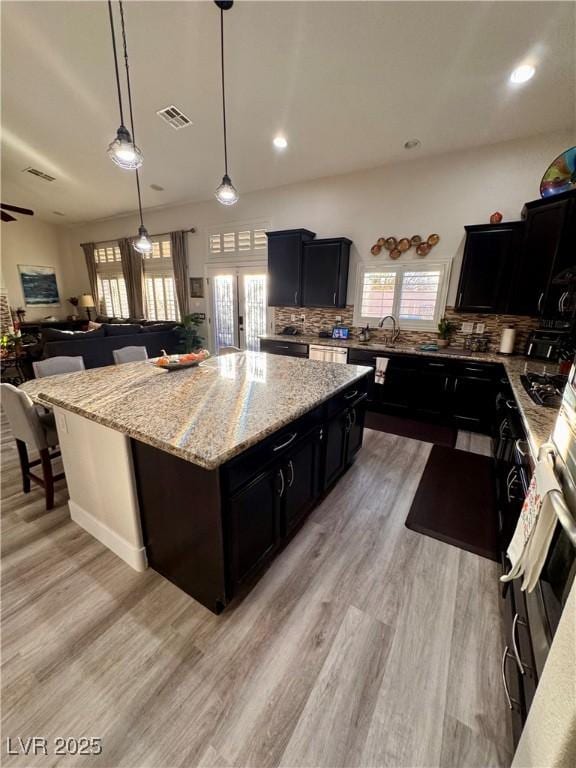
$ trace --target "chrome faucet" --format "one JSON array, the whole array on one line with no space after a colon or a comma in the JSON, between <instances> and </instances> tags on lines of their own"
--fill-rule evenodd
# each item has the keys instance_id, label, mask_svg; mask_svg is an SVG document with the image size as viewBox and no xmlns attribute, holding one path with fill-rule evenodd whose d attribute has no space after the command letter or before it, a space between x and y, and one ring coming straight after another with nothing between
<instances>
[{"instance_id":1,"label":"chrome faucet","mask_svg":"<svg viewBox=\"0 0 576 768\"><path fill-rule=\"evenodd\" d=\"M401 328L397 327L396 321L393 315L389 315L384 317L380 320L378 324L380 328L383 328L384 324L387 319L391 319L393 325L392 332L391 336L385 336L384 342L392 345L396 342L400 334L400 329Z\"/></svg>"}]
</instances>

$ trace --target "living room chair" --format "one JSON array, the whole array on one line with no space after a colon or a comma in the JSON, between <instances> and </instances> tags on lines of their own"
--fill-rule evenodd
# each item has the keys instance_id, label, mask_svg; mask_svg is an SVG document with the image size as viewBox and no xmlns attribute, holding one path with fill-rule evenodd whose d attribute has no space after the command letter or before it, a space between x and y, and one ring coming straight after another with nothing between
<instances>
[{"instance_id":1,"label":"living room chair","mask_svg":"<svg viewBox=\"0 0 576 768\"><path fill-rule=\"evenodd\" d=\"M64 374L73 372L84 371L85 369L84 361L82 356L55 356L44 360L33 362L33 368L36 379L49 376Z\"/></svg>"},{"instance_id":2,"label":"living room chair","mask_svg":"<svg viewBox=\"0 0 576 768\"><path fill-rule=\"evenodd\" d=\"M60 456L60 451L49 452L58 445L58 437L53 413L39 414L27 393L10 384L2 383L0 387L2 404L17 446L21 469L23 492L30 493L32 481L44 488L45 493L46 511L54 507L54 483L64 478L64 473L54 474L52 468L52 460ZM31 461L28 452L29 448L39 453L39 458ZM36 475L30 470L38 465L42 467L42 478Z\"/></svg>"},{"instance_id":3,"label":"living room chair","mask_svg":"<svg viewBox=\"0 0 576 768\"><path fill-rule=\"evenodd\" d=\"M127 346L122 348L112 351L114 361L116 365L131 362L147 360L148 356L147 350L145 346Z\"/></svg>"}]
</instances>

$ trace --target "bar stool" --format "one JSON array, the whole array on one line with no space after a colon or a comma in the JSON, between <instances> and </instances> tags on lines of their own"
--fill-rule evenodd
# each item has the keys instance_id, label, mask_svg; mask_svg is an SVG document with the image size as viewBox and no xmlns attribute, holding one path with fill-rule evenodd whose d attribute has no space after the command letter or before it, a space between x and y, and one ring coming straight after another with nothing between
<instances>
[{"instance_id":1,"label":"bar stool","mask_svg":"<svg viewBox=\"0 0 576 768\"><path fill-rule=\"evenodd\" d=\"M86 370L82 356L55 356L44 360L33 362L33 369L36 378L40 378L50 376Z\"/></svg>"},{"instance_id":2,"label":"bar stool","mask_svg":"<svg viewBox=\"0 0 576 768\"><path fill-rule=\"evenodd\" d=\"M112 351L114 361L116 365L130 362L143 361L148 359L147 347L143 346L127 346L122 348Z\"/></svg>"}]
</instances>

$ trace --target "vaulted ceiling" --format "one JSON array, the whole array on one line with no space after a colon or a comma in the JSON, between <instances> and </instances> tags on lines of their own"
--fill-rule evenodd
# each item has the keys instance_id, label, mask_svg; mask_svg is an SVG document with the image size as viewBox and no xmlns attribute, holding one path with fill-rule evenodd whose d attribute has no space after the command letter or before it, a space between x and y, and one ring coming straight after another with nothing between
<instances>
[{"instance_id":1,"label":"vaulted ceiling","mask_svg":"<svg viewBox=\"0 0 576 768\"><path fill-rule=\"evenodd\" d=\"M240 193L407 159L555 130L574 129L576 117L576 4L564 2L238 2L225 14L230 171ZM2 104L3 200L34 208L39 216L60 223L90 220L135 210L134 176L113 166L105 152L119 124L106 2L23 2L4 0L2 7ZM219 78L219 13L212 2L131 2L125 4L138 143L145 155L142 177L145 208L210 198L223 173ZM157 117L156 111L173 103L194 122L178 132ZM522 87L509 83L511 69L528 60L536 66L536 76ZM290 146L281 154L272 147L272 137L284 133ZM52 183L23 172L30 165L56 178ZM403 142L417 136L421 148L407 152Z\"/></svg>"}]
</instances>

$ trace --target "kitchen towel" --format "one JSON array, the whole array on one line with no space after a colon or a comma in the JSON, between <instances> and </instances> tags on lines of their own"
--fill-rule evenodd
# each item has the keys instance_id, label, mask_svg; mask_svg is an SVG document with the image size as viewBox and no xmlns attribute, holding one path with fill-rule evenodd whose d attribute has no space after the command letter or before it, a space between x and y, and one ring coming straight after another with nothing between
<instances>
[{"instance_id":1,"label":"kitchen towel","mask_svg":"<svg viewBox=\"0 0 576 768\"><path fill-rule=\"evenodd\" d=\"M536 585L546 558L557 520L550 498L551 491L561 491L554 472L553 464L549 455L554 450L552 445L544 444L540 452L541 458L537 463L519 518L515 531L507 551L507 556L511 563L511 570L499 579L504 582L523 576L522 589L531 592Z\"/></svg>"},{"instance_id":2,"label":"kitchen towel","mask_svg":"<svg viewBox=\"0 0 576 768\"><path fill-rule=\"evenodd\" d=\"M389 362L389 358L381 357L376 357L375 380L376 384L385 384L385 379L387 367Z\"/></svg>"}]
</instances>

